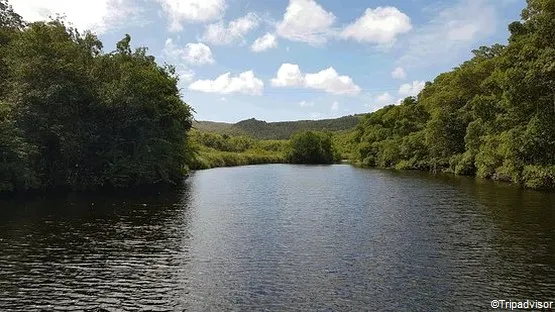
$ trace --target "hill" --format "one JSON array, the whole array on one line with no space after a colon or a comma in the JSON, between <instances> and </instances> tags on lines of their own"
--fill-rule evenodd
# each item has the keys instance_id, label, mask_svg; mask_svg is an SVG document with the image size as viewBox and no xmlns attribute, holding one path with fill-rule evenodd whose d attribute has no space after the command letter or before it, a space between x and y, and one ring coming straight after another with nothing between
<instances>
[{"instance_id":1,"label":"hill","mask_svg":"<svg viewBox=\"0 0 555 312\"><path fill-rule=\"evenodd\" d=\"M201 131L208 132L220 133L222 134L228 132L233 125L234 124L222 122L202 121L194 121L193 124L193 128L197 129Z\"/></svg>"},{"instance_id":2,"label":"hill","mask_svg":"<svg viewBox=\"0 0 555 312\"><path fill-rule=\"evenodd\" d=\"M290 121L280 122L268 122L255 119L254 118L241 121L235 124L218 122L204 121L199 121L194 123L193 127L201 131L232 135L248 135L258 139L289 139L293 133L300 131L311 130L338 131L354 129L359 124L361 115L351 115L335 119L315 120Z\"/></svg>"}]
</instances>

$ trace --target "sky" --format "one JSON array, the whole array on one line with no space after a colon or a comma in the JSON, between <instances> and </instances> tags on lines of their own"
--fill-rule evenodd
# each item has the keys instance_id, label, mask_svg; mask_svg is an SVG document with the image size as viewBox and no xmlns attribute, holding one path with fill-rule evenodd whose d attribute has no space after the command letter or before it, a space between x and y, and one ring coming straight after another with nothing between
<instances>
[{"instance_id":1,"label":"sky","mask_svg":"<svg viewBox=\"0 0 555 312\"><path fill-rule=\"evenodd\" d=\"M525 0L94 0L9 0L15 11L28 21L46 20L50 16L63 15L67 21L80 30L92 30L104 42L104 52L111 52L126 33L131 34L133 47L147 47L160 64L167 63L176 67L180 77L179 85L183 99L196 110L195 119L230 122L253 118L269 121L321 119L371 112L387 105L399 103L404 97L417 95L427 81L432 81L439 74L453 68L472 57L471 51L479 46L507 42L509 23L520 19L520 12L526 5Z\"/></svg>"}]
</instances>

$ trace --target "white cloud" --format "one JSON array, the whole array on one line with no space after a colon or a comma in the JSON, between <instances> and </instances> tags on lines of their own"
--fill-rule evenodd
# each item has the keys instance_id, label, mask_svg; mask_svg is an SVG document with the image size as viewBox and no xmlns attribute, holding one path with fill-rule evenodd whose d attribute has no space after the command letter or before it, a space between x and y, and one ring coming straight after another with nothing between
<instances>
[{"instance_id":1,"label":"white cloud","mask_svg":"<svg viewBox=\"0 0 555 312\"><path fill-rule=\"evenodd\" d=\"M267 50L273 48L277 47L278 45L277 39L275 35L268 33L267 34L255 40L255 41L251 47L251 50L255 52L262 52Z\"/></svg>"},{"instance_id":2,"label":"white cloud","mask_svg":"<svg viewBox=\"0 0 555 312\"><path fill-rule=\"evenodd\" d=\"M384 45L392 44L400 34L406 33L412 29L411 21L409 17L394 7L378 7L375 9L368 8L363 16L345 28L341 34L342 37L346 39L353 39L360 42L366 42Z\"/></svg>"},{"instance_id":3,"label":"white cloud","mask_svg":"<svg viewBox=\"0 0 555 312\"><path fill-rule=\"evenodd\" d=\"M396 67L391 74L393 78L397 79L402 80L406 79L406 74L405 70L401 67Z\"/></svg>"},{"instance_id":4,"label":"white cloud","mask_svg":"<svg viewBox=\"0 0 555 312\"><path fill-rule=\"evenodd\" d=\"M330 110L334 112L339 110L339 104L336 100L335 102L333 102L330 108Z\"/></svg>"},{"instance_id":5,"label":"white cloud","mask_svg":"<svg viewBox=\"0 0 555 312\"><path fill-rule=\"evenodd\" d=\"M233 77L229 72L221 75L214 80L198 80L192 83L189 87L190 90L208 93L227 94L232 94L236 93L250 95L261 95L263 92L264 85L263 81L255 77L254 71L247 71Z\"/></svg>"},{"instance_id":6,"label":"white cloud","mask_svg":"<svg viewBox=\"0 0 555 312\"><path fill-rule=\"evenodd\" d=\"M91 30L100 33L104 33L110 29L119 27L124 23L128 25L133 24L144 23L141 16L142 10L136 6L129 0L94 0L96 1L82 0L65 1L55 0L12 0L10 3L16 12L21 15L24 19L31 22L47 20L51 17L55 17L59 15L65 16L70 23L81 31L86 30Z\"/></svg>"},{"instance_id":7,"label":"white cloud","mask_svg":"<svg viewBox=\"0 0 555 312\"><path fill-rule=\"evenodd\" d=\"M410 96L415 96L419 94L424 88L425 86L425 82L423 81L414 81L411 83L404 84L400 87L399 91L399 95L407 97Z\"/></svg>"},{"instance_id":8,"label":"white cloud","mask_svg":"<svg viewBox=\"0 0 555 312\"><path fill-rule=\"evenodd\" d=\"M303 75L298 65L294 64L284 63L279 69L275 78L270 81L273 87L301 87L319 90L334 94L338 94L355 95L360 93L361 88L355 84L351 78L347 76L340 76L333 67L328 68L317 73Z\"/></svg>"},{"instance_id":9,"label":"white cloud","mask_svg":"<svg viewBox=\"0 0 555 312\"><path fill-rule=\"evenodd\" d=\"M277 25L277 34L281 37L294 41L305 42L314 45L322 44L326 42L332 26L336 19L334 14L325 10L315 0L290 0L282 21Z\"/></svg>"},{"instance_id":10,"label":"white cloud","mask_svg":"<svg viewBox=\"0 0 555 312\"><path fill-rule=\"evenodd\" d=\"M299 66L295 64L285 63L284 62L278 70L276 78L272 79L271 82L272 86L277 87L295 87L304 86L305 81L302 73Z\"/></svg>"},{"instance_id":11,"label":"white cloud","mask_svg":"<svg viewBox=\"0 0 555 312\"><path fill-rule=\"evenodd\" d=\"M396 99L393 95L388 92L386 92L374 97L372 97L367 104L363 105L369 109L369 112L373 112L378 110L388 105L397 105L401 103L403 99L404 98L398 98Z\"/></svg>"},{"instance_id":12,"label":"white cloud","mask_svg":"<svg viewBox=\"0 0 555 312\"><path fill-rule=\"evenodd\" d=\"M353 95L357 94L361 91L360 87L356 85L350 77L346 76L340 76L333 67L329 68L314 74L306 74L305 79L305 83L307 87L315 89L323 90L329 93L338 94L349 94Z\"/></svg>"},{"instance_id":13,"label":"white cloud","mask_svg":"<svg viewBox=\"0 0 555 312\"><path fill-rule=\"evenodd\" d=\"M226 4L225 0L156 0L162 7L165 13L168 17L170 23L169 27L170 31L177 32L183 30L182 22L194 22L198 23L202 22L206 22L218 19L222 17L226 9ZM90 2L96 4L95 0Z\"/></svg>"},{"instance_id":14,"label":"white cloud","mask_svg":"<svg viewBox=\"0 0 555 312\"><path fill-rule=\"evenodd\" d=\"M224 45L239 41L244 42L244 36L249 32L257 28L260 22L260 18L254 13L249 13L243 17L233 20L226 25L225 25L223 21L208 25L205 30L202 40L216 45Z\"/></svg>"},{"instance_id":15,"label":"white cloud","mask_svg":"<svg viewBox=\"0 0 555 312\"><path fill-rule=\"evenodd\" d=\"M191 65L196 65L213 64L215 61L213 57L211 49L203 43L188 43L184 48L180 48L176 46L171 38L168 38L165 43L163 54L172 61L175 62L182 60Z\"/></svg>"},{"instance_id":16,"label":"white cloud","mask_svg":"<svg viewBox=\"0 0 555 312\"><path fill-rule=\"evenodd\" d=\"M213 58L211 49L203 43L189 43L186 45L184 58L188 63L198 65L208 64L212 64L215 62Z\"/></svg>"},{"instance_id":17,"label":"white cloud","mask_svg":"<svg viewBox=\"0 0 555 312\"><path fill-rule=\"evenodd\" d=\"M185 83L189 83L193 80L195 76L195 72L186 66L180 65L176 67L176 73L177 73L180 79L180 82ZM181 87L183 87L182 84Z\"/></svg>"},{"instance_id":18,"label":"white cloud","mask_svg":"<svg viewBox=\"0 0 555 312\"><path fill-rule=\"evenodd\" d=\"M301 107L312 107L314 106L314 102L301 101L299 104Z\"/></svg>"},{"instance_id":19,"label":"white cloud","mask_svg":"<svg viewBox=\"0 0 555 312\"><path fill-rule=\"evenodd\" d=\"M220 101L225 102L227 101L227 98L226 97L222 97L221 96Z\"/></svg>"},{"instance_id":20,"label":"white cloud","mask_svg":"<svg viewBox=\"0 0 555 312\"><path fill-rule=\"evenodd\" d=\"M393 96L390 93L386 92L382 94L378 96L377 96L373 102L380 105L385 105L392 104L395 100Z\"/></svg>"},{"instance_id":21,"label":"white cloud","mask_svg":"<svg viewBox=\"0 0 555 312\"><path fill-rule=\"evenodd\" d=\"M185 49L180 48L176 46L171 38L168 38L165 43L162 53L167 63L172 64L176 67L176 72L180 79L180 87L184 87L184 84L191 82L194 78L195 72L188 67L183 61L184 57L186 56Z\"/></svg>"},{"instance_id":22,"label":"white cloud","mask_svg":"<svg viewBox=\"0 0 555 312\"><path fill-rule=\"evenodd\" d=\"M454 5L438 12L436 16L427 24L415 30L413 34L403 43L404 53L398 62L406 66L423 66L440 63L447 64L456 59L463 53L468 53L479 41L489 37L495 33L498 22L495 5L500 4L490 0L460 0Z\"/></svg>"}]
</instances>

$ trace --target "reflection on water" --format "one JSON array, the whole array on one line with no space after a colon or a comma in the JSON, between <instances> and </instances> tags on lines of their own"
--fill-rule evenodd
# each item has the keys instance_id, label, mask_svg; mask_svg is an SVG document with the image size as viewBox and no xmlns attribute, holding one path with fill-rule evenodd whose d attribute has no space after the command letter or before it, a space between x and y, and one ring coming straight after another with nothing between
<instances>
[{"instance_id":1,"label":"reflection on water","mask_svg":"<svg viewBox=\"0 0 555 312\"><path fill-rule=\"evenodd\" d=\"M351 310L416 311L445 310L485 310L493 299L555 300L555 194L524 190L509 185L458 177L359 169L347 166L308 166L266 165L195 172L179 191L112 196L90 195L28 201L1 201L0 208L0 308L8 311L93 309L100 307L110 310L198 311L239 310L312 310L335 311Z\"/></svg>"}]
</instances>

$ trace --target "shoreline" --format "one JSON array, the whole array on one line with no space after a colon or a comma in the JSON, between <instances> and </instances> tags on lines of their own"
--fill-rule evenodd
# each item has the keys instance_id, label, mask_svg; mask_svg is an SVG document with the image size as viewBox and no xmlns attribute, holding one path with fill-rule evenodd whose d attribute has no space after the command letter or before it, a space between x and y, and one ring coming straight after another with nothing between
<instances>
[{"instance_id":1,"label":"shoreline","mask_svg":"<svg viewBox=\"0 0 555 312\"><path fill-rule=\"evenodd\" d=\"M72 190L68 188L61 188L45 190L34 190L7 192L0 193L0 200L20 200L66 196L70 194L89 195L94 194L117 195L124 195L128 193L141 192L151 193L154 195L170 190L180 189L182 183L161 183L141 185L120 188L106 187L100 187L96 189L84 190ZM327 165L349 165L357 168L383 170L402 172L415 172L436 175L442 175L454 177L464 177L510 185L523 189L549 193L554 193L555 189L551 188L535 188L527 187L520 183L516 183L503 178L481 178L475 175L460 175L450 172L434 172L426 170L410 169L403 169L387 168L366 166L358 162L354 162L350 160L343 160L339 162ZM256 166L277 164L288 165L304 165L302 164L292 164L284 160L279 161L243 163L237 164L230 163L204 168L190 169L190 172L202 171L221 168L233 168L251 166ZM186 181L190 173L183 176L182 181Z\"/></svg>"}]
</instances>

